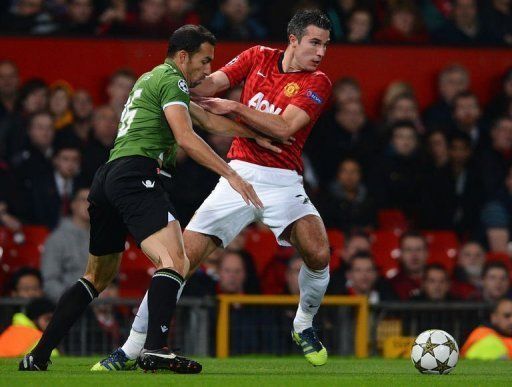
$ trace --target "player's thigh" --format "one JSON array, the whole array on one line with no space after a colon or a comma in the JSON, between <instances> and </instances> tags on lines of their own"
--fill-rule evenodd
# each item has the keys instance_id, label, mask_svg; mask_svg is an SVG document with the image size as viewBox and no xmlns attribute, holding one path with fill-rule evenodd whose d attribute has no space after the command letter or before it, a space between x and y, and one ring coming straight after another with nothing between
<instances>
[{"instance_id":1,"label":"player's thigh","mask_svg":"<svg viewBox=\"0 0 512 387\"><path fill-rule=\"evenodd\" d=\"M113 253L100 256L89 254L88 260L84 276L88 281L92 283L96 290L100 292L104 290L116 276L118 272L121 259L122 253Z\"/></svg>"},{"instance_id":2,"label":"player's thigh","mask_svg":"<svg viewBox=\"0 0 512 387\"><path fill-rule=\"evenodd\" d=\"M329 264L330 254L328 239L325 227L321 218L315 215L307 215L297 220L290 226L289 241L298 251L301 256L308 267L315 270L319 270L324 268Z\"/></svg>"},{"instance_id":3,"label":"player's thigh","mask_svg":"<svg viewBox=\"0 0 512 387\"><path fill-rule=\"evenodd\" d=\"M122 218L114 206L108 200L105 193L105 175L108 171L110 166L107 164L99 168L96 174L93 181L88 198L89 204L88 210L90 219L90 243L89 250L92 255L101 256L117 253L124 251L127 231Z\"/></svg>"},{"instance_id":4,"label":"player's thigh","mask_svg":"<svg viewBox=\"0 0 512 387\"><path fill-rule=\"evenodd\" d=\"M221 243L220 239L216 237L185 229L183 236L185 251L190 263L190 267L188 276L190 277L204 259L214 251Z\"/></svg>"},{"instance_id":5,"label":"player's thigh","mask_svg":"<svg viewBox=\"0 0 512 387\"><path fill-rule=\"evenodd\" d=\"M229 184L224 178L221 178L215 188L195 213L186 228L186 230L218 238L221 242L222 246L225 247L249 224L256 220L257 216L257 211L254 206L246 204L242 198Z\"/></svg>"}]
</instances>

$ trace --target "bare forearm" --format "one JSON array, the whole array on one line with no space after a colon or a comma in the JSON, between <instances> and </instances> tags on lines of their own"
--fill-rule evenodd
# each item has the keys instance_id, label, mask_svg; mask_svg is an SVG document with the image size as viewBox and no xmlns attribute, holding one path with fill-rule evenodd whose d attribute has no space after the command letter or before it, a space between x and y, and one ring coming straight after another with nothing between
<instances>
[{"instance_id":1,"label":"bare forearm","mask_svg":"<svg viewBox=\"0 0 512 387\"><path fill-rule=\"evenodd\" d=\"M233 113L239 115L246 124L260 132L271 137L281 140L287 140L292 135L291 130L288 124L280 115L260 112L250 108L240 103L236 103L234 106Z\"/></svg>"}]
</instances>

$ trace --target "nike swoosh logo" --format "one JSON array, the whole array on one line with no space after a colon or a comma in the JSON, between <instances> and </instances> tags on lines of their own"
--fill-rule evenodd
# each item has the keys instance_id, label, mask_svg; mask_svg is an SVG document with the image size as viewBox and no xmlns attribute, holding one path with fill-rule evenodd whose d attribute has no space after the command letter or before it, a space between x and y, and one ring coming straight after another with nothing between
<instances>
[{"instance_id":1,"label":"nike swoosh logo","mask_svg":"<svg viewBox=\"0 0 512 387\"><path fill-rule=\"evenodd\" d=\"M147 353L147 355L155 356L156 357L168 359L172 359L176 358L176 354L172 353L168 355L166 354L151 353Z\"/></svg>"},{"instance_id":2,"label":"nike swoosh logo","mask_svg":"<svg viewBox=\"0 0 512 387\"><path fill-rule=\"evenodd\" d=\"M265 75L259 71L258 70L257 75L258 75L262 77L266 78L266 75Z\"/></svg>"}]
</instances>

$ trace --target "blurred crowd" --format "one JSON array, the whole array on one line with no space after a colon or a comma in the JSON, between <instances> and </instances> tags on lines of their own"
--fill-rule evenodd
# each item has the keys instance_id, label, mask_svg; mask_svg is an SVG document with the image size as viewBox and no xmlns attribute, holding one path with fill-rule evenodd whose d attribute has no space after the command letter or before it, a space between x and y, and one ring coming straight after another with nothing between
<instances>
[{"instance_id":1,"label":"blurred crowd","mask_svg":"<svg viewBox=\"0 0 512 387\"><path fill-rule=\"evenodd\" d=\"M171 31L185 24L204 24L221 40L284 40L286 24L296 10L306 8L320 8L326 12L333 25L332 38L333 42L362 43L393 43L459 45L512 45L512 13L511 0L304 0L177 0L7 0L0 2L0 32L14 34L83 36L104 36L167 39Z\"/></svg>"}]
</instances>

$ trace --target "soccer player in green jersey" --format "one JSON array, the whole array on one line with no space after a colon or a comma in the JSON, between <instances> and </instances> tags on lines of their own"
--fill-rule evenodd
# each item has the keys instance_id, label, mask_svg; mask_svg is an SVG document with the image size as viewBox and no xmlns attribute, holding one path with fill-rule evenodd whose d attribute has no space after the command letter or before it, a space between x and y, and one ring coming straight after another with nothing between
<instances>
[{"instance_id":1,"label":"soccer player in green jersey","mask_svg":"<svg viewBox=\"0 0 512 387\"><path fill-rule=\"evenodd\" d=\"M122 113L117 137L108 162L96 172L89 196L90 230L90 252L85 275L62 295L51 321L36 347L20 361L19 370L40 371L47 369L50 354L91 302L116 276L128 231L156 267L148 292L149 323L146 341L138 359L140 367L147 370L162 368L184 373L201 372L201 366L194 361L174 355L166 347L169 322L174 312L178 293L189 270L189 261L185 252L180 225L176 218L175 211L161 183L159 173L174 164L177 147L181 146L194 160L222 176L243 198L247 204L261 208L262 204L251 185L244 180L209 147L193 130L189 109L191 105L188 88L195 86L211 72L210 64L214 53L215 37L202 26L187 25L177 30L171 35L166 62L142 75L135 84ZM270 142L231 120L202 111L197 105L193 105L194 120L208 130L252 137L272 148Z\"/></svg>"}]
</instances>

